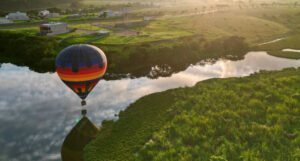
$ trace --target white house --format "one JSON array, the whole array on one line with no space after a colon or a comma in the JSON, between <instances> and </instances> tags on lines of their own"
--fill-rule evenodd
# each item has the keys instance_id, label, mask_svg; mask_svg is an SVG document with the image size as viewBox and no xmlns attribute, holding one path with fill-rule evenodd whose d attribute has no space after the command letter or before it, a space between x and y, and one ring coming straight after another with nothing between
<instances>
[{"instance_id":1,"label":"white house","mask_svg":"<svg viewBox=\"0 0 300 161\"><path fill-rule=\"evenodd\" d=\"M41 24L40 27L40 31L41 35L45 35L49 36L61 34L69 32L69 30L67 24L68 23L60 22L53 22L51 23Z\"/></svg>"},{"instance_id":2,"label":"white house","mask_svg":"<svg viewBox=\"0 0 300 161\"><path fill-rule=\"evenodd\" d=\"M27 15L26 13L21 12L17 11L16 13L9 13L6 17L6 19L13 20L29 20L30 19Z\"/></svg>"},{"instance_id":3,"label":"white house","mask_svg":"<svg viewBox=\"0 0 300 161\"><path fill-rule=\"evenodd\" d=\"M0 24L9 24L14 22L3 17L0 17Z\"/></svg>"},{"instance_id":4,"label":"white house","mask_svg":"<svg viewBox=\"0 0 300 161\"><path fill-rule=\"evenodd\" d=\"M44 11L40 11L38 14L38 16L43 17L47 17L50 13L50 11L46 10L42 10Z\"/></svg>"}]
</instances>

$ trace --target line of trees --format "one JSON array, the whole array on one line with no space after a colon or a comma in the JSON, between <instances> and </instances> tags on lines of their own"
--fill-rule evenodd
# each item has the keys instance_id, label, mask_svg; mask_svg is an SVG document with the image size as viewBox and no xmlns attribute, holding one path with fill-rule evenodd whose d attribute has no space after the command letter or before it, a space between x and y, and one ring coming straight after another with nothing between
<instances>
[{"instance_id":1,"label":"line of trees","mask_svg":"<svg viewBox=\"0 0 300 161\"><path fill-rule=\"evenodd\" d=\"M45 71L54 70L54 60L55 56L59 49L59 45L56 39L51 37L31 36L26 35L28 34L14 32L2 31L0 33L0 62L7 62L14 63L20 65L25 65L30 67L34 69L38 69L40 71Z\"/></svg>"},{"instance_id":2,"label":"line of trees","mask_svg":"<svg viewBox=\"0 0 300 161\"><path fill-rule=\"evenodd\" d=\"M191 64L199 62L200 60L209 59L227 58L242 59L249 49L243 38L235 36L219 39L212 41L207 41L201 36L194 36L190 37L186 37L174 40L169 40L172 42L157 42L129 45L105 46L101 45L99 46L107 55L110 62L109 73L114 73L119 74L130 73L136 77L148 75L154 65L162 66L166 65L172 69L169 74L183 70ZM0 62L9 62L21 65L25 65L39 72L48 71L54 71L54 60L57 54L62 49L68 45L64 44L61 44L56 38L52 37L30 36L24 33L3 31L0 34Z\"/></svg>"}]
</instances>

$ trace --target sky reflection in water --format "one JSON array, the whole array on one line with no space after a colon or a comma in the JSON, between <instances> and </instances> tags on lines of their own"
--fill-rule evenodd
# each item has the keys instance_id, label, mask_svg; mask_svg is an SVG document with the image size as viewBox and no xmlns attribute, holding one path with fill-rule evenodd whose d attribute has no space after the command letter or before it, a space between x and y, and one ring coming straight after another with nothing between
<instances>
[{"instance_id":1,"label":"sky reflection in water","mask_svg":"<svg viewBox=\"0 0 300 161\"><path fill-rule=\"evenodd\" d=\"M0 154L0 159L12 161L60 161L60 147L64 138L80 117L80 99L60 81L56 73L46 73L42 74L31 71L26 67L20 67L10 64L2 64L0 71ZM100 81L93 91L87 99L88 115L94 123L100 125L101 121L105 119L116 119L115 114L124 109L131 103L141 97L149 94L174 88L194 85L199 81L211 78L220 78L245 76L263 69L266 70L277 70L288 67L300 67L300 61L278 58L268 55L264 52L251 52L246 55L245 60L236 61L224 60L220 60L213 64L208 63L204 65L193 65L184 71L174 74L170 77L151 79L145 77L134 79L125 79L109 81Z\"/></svg>"}]
</instances>

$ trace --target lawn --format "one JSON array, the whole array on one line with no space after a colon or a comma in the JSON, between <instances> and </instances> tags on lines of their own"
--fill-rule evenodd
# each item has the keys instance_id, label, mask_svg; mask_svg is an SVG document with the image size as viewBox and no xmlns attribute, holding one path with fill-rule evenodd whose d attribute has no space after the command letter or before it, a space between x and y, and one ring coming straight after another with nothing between
<instances>
[{"instance_id":1,"label":"lawn","mask_svg":"<svg viewBox=\"0 0 300 161\"><path fill-rule=\"evenodd\" d=\"M269 54L280 57L295 59L300 59L300 53L294 52L283 52L282 49L300 49L300 35L298 34L295 35L287 37L284 39L280 41L273 43L262 45L257 47L258 50L263 50L268 51Z\"/></svg>"},{"instance_id":2,"label":"lawn","mask_svg":"<svg viewBox=\"0 0 300 161\"><path fill-rule=\"evenodd\" d=\"M295 30L299 29L300 25L300 18L299 20L300 12L300 7L279 7L273 8L275 7L270 7L268 8L256 8L255 10L251 9L245 9L241 11L238 12L241 14L246 14L263 19L267 19L267 20L279 23L291 29L291 30Z\"/></svg>"},{"instance_id":3,"label":"lawn","mask_svg":"<svg viewBox=\"0 0 300 161\"><path fill-rule=\"evenodd\" d=\"M213 15L206 15L202 16L198 15L194 16L166 18L159 18L156 20L151 22L147 25L143 27L135 29L136 31L140 33L138 36L120 36L117 34L113 34L105 39L100 40L93 43L100 44L123 44L132 43L147 42L163 40L170 39L175 39L181 37L193 35L202 35L208 40L214 40L223 37L236 36L240 36L245 38L247 42L254 46L257 43L266 41L277 36L283 35L290 31L288 28L281 24L265 19L244 14L237 15L235 11L232 13L217 13Z\"/></svg>"},{"instance_id":4,"label":"lawn","mask_svg":"<svg viewBox=\"0 0 300 161\"><path fill-rule=\"evenodd\" d=\"M0 31L9 31L19 33L23 33L29 36L34 36L38 34L39 32L39 28L38 26L36 27L31 27L15 28L14 27L7 29L1 29L0 27Z\"/></svg>"},{"instance_id":5,"label":"lawn","mask_svg":"<svg viewBox=\"0 0 300 161\"><path fill-rule=\"evenodd\" d=\"M202 16L194 16L190 18L184 18L177 24L188 30L194 31L194 32L199 34L203 34L205 38L209 39L209 40L225 36L233 36L231 35L240 36L246 38L246 41L252 44L266 40L271 37L273 37L276 35L281 35L289 31L285 26L271 21L259 18L244 14L245 15L239 14L238 15L235 11L231 13L217 13L212 15Z\"/></svg>"},{"instance_id":6,"label":"lawn","mask_svg":"<svg viewBox=\"0 0 300 161\"><path fill-rule=\"evenodd\" d=\"M245 38L247 42L253 45L259 42L263 42L277 36L282 35L290 31L289 29L283 25L269 20L251 16L247 15L238 15L234 12L232 13L217 13L213 15L206 15L202 16L198 15L194 16L166 18L160 18L156 20L141 28L138 28L135 30L141 34L137 36L120 36L116 34L113 34L105 39L100 40L94 43L105 44L119 44L134 43L156 41L170 39L175 39L181 37L193 35L202 35L208 40L214 40L223 37L236 36L240 36Z\"/></svg>"},{"instance_id":7,"label":"lawn","mask_svg":"<svg viewBox=\"0 0 300 161\"><path fill-rule=\"evenodd\" d=\"M90 23L86 23L82 22L83 23L75 24L70 24L69 27L74 28L81 29L81 30L96 31L103 30L103 28L98 26L97 25L97 24Z\"/></svg>"},{"instance_id":8,"label":"lawn","mask_svg":"<svg viewBox=\"0 0 300 161\"><path fill-rule=\"evenodd\" d=\"M132 44L136 43L149 42L172 39L194 35L201 35L208 40L214 40L222 37L237 36L244 37L248 43L252 45L263 42L287 33L296 27L299 20L296 18L299 13L297 9L293 9L289 14L286 9L280 9L280 13L270 16L275 12L272 10L254 12L254 9L245 11L234 10L207 15L184 16L184 17L174 15L174 17L166 16L168 17L157 17L156 20L148 22L140 22L140 24L146 24L141 26L136 18L127 22L128 23L136 23L138 24L129 27L117 28L114 27L116 23L122 23L122 20L117 19L113 20L92 21L83 19L79 22L70 22L69 27L72 28L76 28L81 31L73 33L60 35L56 36L59 38L66 38L69 36L79 36L85 29L85 32L103 30L111 30L111 35L105 38L97 40L92 43L97 44ZM15 25L11 27L17 30L28 32L28 29L34 29L38 31L37 24L25 27ZM119 31L127 31L139 32L135 35L124 35L120 34ZM292 17L291 22L283 21L288 17ZM79 38L73 42L83 43L86 39L82 38L83 42L80 42ZM55 20L63 19L67 19L65 15L60 18L56 18ZM284 16L284 20L280 18ZM111 26L108 28L104 26ZM87 34L81 34L85 36Z\"/></svg>"},{"instance_id":9,"label":"lawn","mask_svg":"<svg viewBox=\"0 0 300 161\"><path fill-rule=\"evenodd\" d=\"M131 36L127 36L121 35L117 33L112 33L111 35L104 39L99 40L94 42L96 44L132 44L146 42L150 42L162 40L175 39L180 37L189 36L193 34L193 33L188 31L182 30L178 28L168 21L166 21L157 20L151 22L145 26L136 28L132 31L140 33L136 36L137 35Z\"/></svg>"},{"instance_id":10,"label":"lawn","mask_svg":"<svg viewBox=\"0 0 300 161\"><path fill-rule=\"evenodd\" d=\"M77 38L77 36L69 38L66 40L64 41L69 44L73 44L88 43L93 43L95 41L99 39L101 39L106 36L96 35L86 35L84 36L78 36Z\"/></svg>"},{"instance_id":11,"label":"lawn","mask_svg":"<svg viewBox=\"0 0 300 161\"><path fill-rule=\"evenodd\" d=\"M226 56L230 51L224 49L224 40L233 36L237 36L244 39L248 45L243 45L243 50L238 50L233 55L243 56L249 49L244 46L252 46L251 50L265 50L274 55L292 58L298 58L298 54L292 53L286 53L279 52L284 48L290 48L299 49L298 44L299 40L296 35L300 35L295 28L297 25L297 16L290 15L297 15L299 9L294 9L288 14L285 6L277 10L283 13L277 13L275 17L282 17L279 15L284 15L284 17L291 17L291 24L283 24L284 21L278 18L274 21L269 17L277 8L262 10L254 8L245 10L234 10L206 15L188 15L178 16L179 10L173 17L167 16L159 16L151 21L143 21L139 18L133 18L127 22L127 27L124 23L123 19L91 21L82 21L69 23L69 28L77 28L76 32L72 32L55 36L59 48L54 49L54 52L59 51L63 48L71 44L90 43L102 48L107 54L112 64L109 68L110 71L117 72L134 72L141 74L140 69L144 69L146 71L149 66L157 65L158 63L171 64L181 69L186 66L206 58L218 58ZM38 31L38 25L22 26L16 25L0 27L0 29L23 33L30 35L35 35ZM269 44L257 47L258 44L284 36L288 36L288 39L275 43L276 47ZM110 35L103 37L93 35L93 31L106 30L110 31ZM169 59L175 54L182 57L181 61ZM127 70L122 70L124 65L134 67ZM134 61L139 63L142 59L145 63L136 65ZM156 53L159 53L161 59L157 59ZM284 43L278 46L277 43ZM233 41L228 41L230 45ZM239 49L239 46L234 47ZM51 55L56 55L56 52Z\"/></svg>"}]
</instances>

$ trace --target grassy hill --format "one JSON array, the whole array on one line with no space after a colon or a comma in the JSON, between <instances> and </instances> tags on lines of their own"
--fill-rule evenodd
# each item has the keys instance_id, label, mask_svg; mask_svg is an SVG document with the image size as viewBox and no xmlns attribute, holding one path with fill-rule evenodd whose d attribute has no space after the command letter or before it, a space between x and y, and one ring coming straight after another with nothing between
<instances>
[{"instance_id":1,"label":"grassy hill","mask_svg":"<svg viewBox=\"0 0 300 161\"><path fill-rule=\"evenodd\" d=\"M123 18L100 20L98 19L94 20L89 17L84 17L77 21L69 20L65 14L59 18L54 18L58 21L67 21L70 28L77 28L76 31L55 36L49 38L48 42L53 42L51 46L39 48L40 51L31 49L37 47L32 45L26 46L26 48L22 45L18 48L14 48L14 41L23 42L20 44L33 44L29 40L33 39L38 40L43 39L48 40L36 35L39 29L35 23L18 23L0 27L0 31L6 32L11 30L12 35L0 36L3 42L7 44L0 48L2 54L0 58L0 62L7 62L11 59L14 61L19 58L18 64L25 64L34 69L43 69L37 71L46 71L54 68L52 61L60 50L65 47L72 44L85 43L96 45L105 51L110 61L109 72L118 73L133 73L136 75L144 75L155 65L167 64L172 66L177 71L184 69L186 66L199 61L205 58L210 58L221 57L227 54L240 56L245 50L237 54L229 51L225 54L219 51L224 51L220 39L225 39L233 36L242 38L251 47L251 50L260 50L267 51L273 55L292 58L299 58L299 53L294 53L280 52L284 48L290 48L297 49L300 47L298 42L299 38L299 19L300 7L272 7L268 8L231 9L227 11L204 15L195 13L193 9L192 13L180 10L176 11L166 11L164 16L159 16L154 20L145 22L140 19L134 18L128 22L129 27L122 27ZM272 44L257 46L259 44L273 40L282 37L289 37L289 39ZM30 55L39 58L43 61L31 61L27 59L19 59L25 55ZM101 30L106 30L111 32L106 36L100 36L97 34L89 34ZM21 53L21 57L10 53ZM219 50L210 52L207 48ZM15 39L15 34L19 35L20 39ZM219 44L214 42L219 40ZM141 59L144 63L140 63ZM19 52L21 50L26 52Z\"/></svg>"},{"instance_id":2,"label":"grassy hill","mask_svg":"<svg viewBox=\"0 0 300 161\"><path fill-rule=\"evenodd\" d=\"M300 43L299 45L300 35L299 31L300 27L300 21L299 17L300 13L299 8L279 8L275 10L271 9L257 9L256 11L250 10L246 10L245 12L254 16L260 18L275 22L284 25L290 29L289 33L286 34L281 36L277 36L276 38L282 38L282 40L277 42L269 43L262 45L258 46L257 49L258 50L268 51L269 54L280 57L290 58L294 59L298 59L300 58L300 54L295 52L283 52L282 49L288 49L286 48L296 49L300 49ZM268 39L271 40L273 39Z\"/></svg>"},{"instance_id":3,"label":"grassy hill","mask_svg":"<svg viewBox=\"0 0 300 161\"><path fill-rule=\"evenodd\" d=\"M0 3L0 10L6 11L23 10L30 10L39 8L43 8L58 7L63 4L79 1L77 0L1 0Z\"/></svg>"},{"instance_id":4,"label":"grassy hill","mask_svg":"<svg viewBox=\"0 0 300 161\"><path fill-rule=\"evenodd\" d=\"M251 44L255 44L259 42L262 42L275 36L278 35L284 34L290 30L283 25L272 21L270 21L265 19L252 16L251 14L245 13L240 14L239 12L235 11L230 13L218 13L213 15L207 16L196 16L188 18L185 17L180 20L181 21L177 20L181 25L183 29L192 31L196 33L204 35L205 38L210 39L214 39L219 37L236 35L237 36L243 37Z\"/></svg>"},{"instance_id":5,"label":"grassy hill","mask_svg":"<svg viewBox=\"0 0 300 161\"><path fill-rule=\"evenodd\" d=\"M216 161L235 160L249 160L254 161L266 160L291 161L300 159L300 69L287 69L279 72L264 72L243 78L214 79L201 82L191 88L181 88L147 96L137 101L120 114L118 122L108 121L103 123L102 130L94 141L85 148L85 161L107 161L112 160L116 161L149 160L161 161L192 160Z\"/></svg>"}]
</instances>

